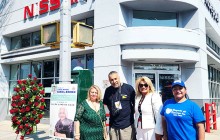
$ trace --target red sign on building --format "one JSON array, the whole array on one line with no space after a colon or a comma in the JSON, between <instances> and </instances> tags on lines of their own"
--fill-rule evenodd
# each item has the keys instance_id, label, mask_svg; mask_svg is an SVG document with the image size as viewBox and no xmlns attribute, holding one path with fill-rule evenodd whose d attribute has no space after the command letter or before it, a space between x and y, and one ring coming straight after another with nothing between
<instances>
[{"instance_id":1,"label":"red sign on building","mask_svg":"<svg viewBox=\"0 0 220 140\"><path fill-rule=\"evenodd\" d=\"M37 2L39 3L31 4L31 6L25 6L24 9L24 20L28 19L26 18L31 18L35 16L44 14L50 11L56 10L60 8L61 2L60 4L60 0L40 0L42 1ZM77 1L79 0L69 0L71 1L71 5L79 2Z\"/></svg>"}]
</instances>

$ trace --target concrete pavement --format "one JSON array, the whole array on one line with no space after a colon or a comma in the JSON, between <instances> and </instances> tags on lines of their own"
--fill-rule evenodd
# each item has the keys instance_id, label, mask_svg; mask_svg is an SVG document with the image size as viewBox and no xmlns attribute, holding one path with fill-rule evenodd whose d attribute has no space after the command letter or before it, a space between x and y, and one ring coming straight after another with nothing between
<instances>
[{"instance_id":1,"label":"concrete pavement","mask_svg":"<svg viewBox=\"0 0 220 140\"><path fill-rule=\"evenodd\" d=\"M15 134L15 130L11 127L11 121L7 120L3 121L0 121L0 140L18 140L20 139L20 135ZM51 140L54 138L50 137L49 136L49 124L45 124L41 123L42 124L37 125L37 132L35 134L27 135L25 136L25 140ZM211 130L211 133L205 133L205 140L220 140L220 116L217 120L217 130Z\"/></svg>"}]
</instances>

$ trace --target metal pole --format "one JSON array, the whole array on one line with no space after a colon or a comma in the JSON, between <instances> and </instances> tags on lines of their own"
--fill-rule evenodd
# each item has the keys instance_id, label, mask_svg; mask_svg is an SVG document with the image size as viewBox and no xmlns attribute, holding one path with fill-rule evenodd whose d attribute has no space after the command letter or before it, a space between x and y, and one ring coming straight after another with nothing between
<instances>
[{"instance_id":1,"label":"metal pole","mask_svg":"<svg viewBox=\"0 0 220 140\"><path fill-rule=\"evenodd\" d=\"M70 48L71 42L71 7L70 0L61 0L61 4L60 19L60 48L59 73L59 83L66 84L70 84L71 82L71 46Z\"/></svg>"}]
</instances>

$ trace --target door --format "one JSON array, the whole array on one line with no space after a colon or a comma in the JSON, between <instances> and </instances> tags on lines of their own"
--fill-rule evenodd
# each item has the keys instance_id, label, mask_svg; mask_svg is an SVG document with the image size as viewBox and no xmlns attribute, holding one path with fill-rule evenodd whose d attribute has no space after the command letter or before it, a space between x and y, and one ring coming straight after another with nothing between
<instances>
[{"instance_id":1,"label":"door","mask_svg":"<svg viewBox=\"0 0 220 140\"><path fill-rule=\"evenodd\" d=\"M173 81L179 79L180 77L180 71L176 71L156 70L148 70L150 71L142 70L134 70L133 79L133 85L135 88L135 82L137 78L145 76L151 79L152 82L155 88L156 92L160 94L163 102L168 99L172 98L173 96L172 92L171 87Z\"/></svg>"}]
</instances>

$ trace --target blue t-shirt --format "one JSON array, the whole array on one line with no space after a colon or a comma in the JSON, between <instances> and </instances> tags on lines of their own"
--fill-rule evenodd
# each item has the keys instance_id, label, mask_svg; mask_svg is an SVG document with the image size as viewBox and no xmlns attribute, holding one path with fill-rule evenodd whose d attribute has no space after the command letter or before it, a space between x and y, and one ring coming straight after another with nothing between
<instances>
[{"instance_id":1,"label":"blue t-shirt","mask_svg":"<svg viewBox=\"0 0 220 140\"><path fill-rule=\"evenodd\" d=\"M205 121L205 119L201 110L197 104L189 100L187 100L181 103L177 103L174 99L170 99L165 102L160 114L165 117L167 125L168 136L168 140L196 140L197 138L197 130L196 125L197 123Z\"/></svg>"}]
</instances>

